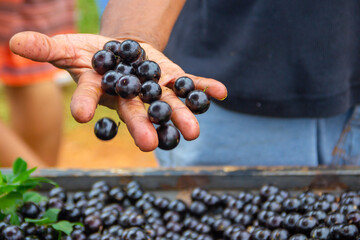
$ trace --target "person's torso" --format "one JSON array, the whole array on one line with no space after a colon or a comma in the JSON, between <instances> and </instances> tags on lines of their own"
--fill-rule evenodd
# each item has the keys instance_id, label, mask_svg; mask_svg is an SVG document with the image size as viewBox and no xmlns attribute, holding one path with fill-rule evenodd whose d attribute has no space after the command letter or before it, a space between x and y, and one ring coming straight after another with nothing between
<instances>
[{"instance_id":1,"label":"person's torso","mask_svg":"<svg viewBox=\"0 0 360 240\"><path fill-rule=\"evenodd\" d=\"M229 0L225 1L211 0L193 0L187 2L175 26L165 53L188 72L197 75L214 78L224 83L228 89L228 98L219 104L236 111L255 114L282 117L325 117L339 114L344 112L353 105L360 102L360 11L360 2L356 0L341 1L335 0L296 0L292 1L272 0L267 1L255 0Z\"/></svg>"}]
</instances>

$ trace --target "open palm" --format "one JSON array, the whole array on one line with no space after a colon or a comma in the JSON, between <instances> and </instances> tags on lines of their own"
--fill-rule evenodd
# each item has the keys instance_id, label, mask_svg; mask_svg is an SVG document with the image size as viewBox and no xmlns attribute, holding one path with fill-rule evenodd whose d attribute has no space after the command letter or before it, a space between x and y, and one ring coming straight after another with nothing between
<instances>
[{"instance_id":1,"label":"open palm","mask_svg":"<svg viewBox=\"0 0 360 240\"><path fill-rule=\"evenodd\" d=\"M92 69L91 60L94 53L103 48L105 43L113 39L98 35L90 34L66 34L49 37L40 33L34 32L22 32L13 36L10 42L10 48L14 53L33 60L43 62L49 62L55 66L66 70L69 72L78 85L72 97L71 106L71 111L73 116L78 122L85 123L92 119L98 103L117 110L119 116L126 124L137 146L143 151L152 151L157 147L158 143L157 133L152 123L148 120L147 113L143 104L139 97L132 99L125 99L118 97L105 94L101 88L101 76ZM177 65L171 61L159 51L154 48L150 45L145 43L140 43L142 47L145 51L149 59L158 63L161 69L162 74L159 83L162 87L163 93L161 99L169 103L173 111L172 120L186 140L192 140L197 138L200 132L199 125L195 117L191 112L174 93L168 86L171 86L178 77L186 75L193 79L197 89L205 89L208 95L217 99L222 99L226 97L227 93L226 87L221 83L213 79L199 77L187 74Z\"/></svg>"}]
</instances>

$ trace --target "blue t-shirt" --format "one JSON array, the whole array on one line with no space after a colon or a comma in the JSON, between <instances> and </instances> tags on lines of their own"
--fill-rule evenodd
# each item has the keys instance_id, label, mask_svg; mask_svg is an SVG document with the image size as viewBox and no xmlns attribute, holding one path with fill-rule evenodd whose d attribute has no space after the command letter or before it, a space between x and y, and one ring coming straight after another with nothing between
<instances>
[{"instance_id":1,"label":"blue t-shirt","mask_svg":"<svg viewBox=\"0 0 360 240\"><path fill-rule=\"evenodd\" d=\"M278 0L188 0L174 28L165 52L173 61L181 66L186 72L201 76L216 78L228 87L228 96L226 100L217 103L226 108L244 113L279 117L327 117L343 113L356 104L360 103L360 1L356 0L294 0L290 1Z\"/></svg>"}]
</instances>

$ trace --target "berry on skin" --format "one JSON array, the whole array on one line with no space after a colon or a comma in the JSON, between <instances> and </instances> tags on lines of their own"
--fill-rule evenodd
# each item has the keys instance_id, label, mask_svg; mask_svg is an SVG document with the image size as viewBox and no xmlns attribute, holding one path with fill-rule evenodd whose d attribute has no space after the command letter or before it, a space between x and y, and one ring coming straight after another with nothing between
<instances>
[{"instance_id":1,"label":"berry on skin","mask_svg":"<svg viewBox=\"0 0 360 240\"><path fill-rule=\"evenodd\" d=\"M185 76L183 77L181 77L176 80L173 87L173 90L178 97L182 98L186 98L190 92L194 90L195 88L194 81L193 83L192 79Z\"/></svg>"},{"instance_id":2,"label":"berry on skin","mask_svg":"<svg viewBox=\"0 0 360 240\"><path fill-rule=\"evenodd\" d=\"M101 75L105 74L107 71L112 70L113 70L116 65L116 58L113 52L106 50L101 50L97 52L96 52L93 57L92 60L92 66L95 71Z\"/></svg>"},{"instance_id":3,"label":"berry on skin","mask_svg":"<svg viewBox=\"0 0 360 240\"><path fill-rule=\"evenodd\" d=\"M146 52L145 52L143 48L141 48L141 53L138 59L132 62L131 65L136 68L144 61L147 60Z\"/></svg>"},{"instance_id":4,"label":"berry on skin","mask_svg":"<svg viewBox=\"0 0 360 240\"><path fill-rule=\"evenodd\" d=\"M112 95L116 95L115 88L116 82L120 81L119 80L123 75L120 73L113 70L109 70L111 71L108 71L103 75L101 83L101 87L107 94Z\"/></svg>"},{"instance_id":5,"label":"berry on skin","mask_svg":"<svg viewBox=\"0 0 360 240\"><path fill-rule=\"evenodd\" d=\"M208 110L210 105L210 101L209 98L205 92L198 90L193 90L195 91L191 91L186 98L185 102L187 107L195 114L200 114L204 113Z\"/></svg>"},{"instance_id":6,"label":"berry on skin","mask_svg":"<svg viewBox=\"0 0 360 240\"><path fill-rule=\"evenodd\" d=\"M115 89L116 93L123 98L127 99L131 99L137 96L140 92L141 88L141 84L138 78L134 75L123 75L117 83L116 82Z\"/></svg>"},{"instance_id":7,"label":"berry on skin","mask_svg":"<svg viewBox=\"0 0 360 240\"><path fill-rule=\"evenodd\" d=\"M150 80L157 82L159 81L161 75L161 71L159 66L156 62L149 60L145 60L138 66L136 70L136 74L139 78L141 82L142 83L143 83Z\"/></svg>"},{"instance_id":8,"label":"berry on skin","mask_svg":"<svg viewBox=\"0 0 360 240\"><path fill-rule=\"evenodd\" d=\"M157 124L163 124L169 121L171 117L172 111L172 110L169 104L163 101L156 101L152 103L151 104L148 109L148 113L149 119L152 123Z\"/></svg>"},{"instance_id":9,"label":"berry on skin","mask_svg":"<svg viewBox=\"0 0 360 240\"><path fill-rule=\"evenodd\" d=\"M154 81L150 80L142 84L140 93L139 95L141 99L144 103L149 103L149 104L155 101L160 99L162 92L161 86L157 83Z\"/></svg>"},{"instance_id":10,"label":"berry on skin","mask_svg":"<svg viewBox=\"0 0 360 240\"><path fill-rule=\"evenodd\" d=\"M179 144L180 138L180 134L177 128L175 127L171 124L164 124L166 125L161 125L156 129L157 131L159 143L158 147L161 149L166 150L170 150L174 148Z\"/></svg>"},{"instance_id":11,"label":"berry on skin","mask_svg":"<svg viewBox=\"0 0 360 240\"><path fill-rule=\"evenodd\" d=\"M130 63L138 59L141 54L141 47L138 42L137 42L133 40L126 40L121 43L120 50L119 54L122 60L128 63Z\"/></svg>"},{"instance_id":12,"label":"berry on skin","mask_svg":"<svg viewBox=\"0 0 360 240\"><path fill-rule=\"evenodd\" d=\"M96 122L94 129L95 134L99 139L104 140L109 140L116 136L118 130L118 126L112 119L108 118L102 118Z\"/></svg>"},{"instance_id":13,"label":"berry on skin","mask_svg":"<svg viewBox=\"0 0 360 240\"><path fill-rule=\"evenodd\" d=\"M116 65L115 71L122 74L123 75L135 74L135 70L133 66L120 62L117 66Z\"/></svg>"},{"instance_id":14,"label":"berry on skin","mask_svg":"<svg viewBox=\"0 0 360 240\"><path fill-rule=\"evenodd\" d=\"M105 44L103 48L104 50L108 50L112 52L117 56L119 56L120 52L120 50L121 42L114 40L112 40L106 43Z\"/></svg>"}]
</instances>

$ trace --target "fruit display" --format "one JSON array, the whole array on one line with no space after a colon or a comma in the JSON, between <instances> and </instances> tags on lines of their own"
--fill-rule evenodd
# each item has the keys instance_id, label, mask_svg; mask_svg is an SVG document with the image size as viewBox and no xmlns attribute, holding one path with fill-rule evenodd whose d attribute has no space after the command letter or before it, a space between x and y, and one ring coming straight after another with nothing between
<instances>
[{"instance_id":1,"label":"fruit display","mask_svg":"<svg viewBox=\"0 0 360 240\"><path fill-rule=\"evenodd\" d=\"M120 97L126 99L131 99L139 96L143 103L150 104L148 114L151 122L160 125L157 129L159 143L158 148L165 150L170 150L176 147L180 140L180 132L170 121L172 111L170 105L161 100L162 88L158 83L161 76L161 69L157 63L147 59L146 53L139 43L133 40L126 40L122 42L113 40L106 43L102 49L95 53L92 59L92 64L93 68L98 74L102 75L101 88L107 94ZM176 95L181 98L185 98L185 105L195 114L200 114L206 112L210 105L210 100L205 91L200 90L196 90L193 80L188 77L184 76L177 79L173 86L173 90ZM107 130L101 128L104 120L101 118L95 127L95 135L102 140L111 140L116 134L105 137L100 137L96 132L104 132Z\"/></svg>"},{"instance_id":2,"label":"fruit display","mask_svg":"<svg viewBox=\"0 0 360 240\"><path fill-rule=\"evenodd\" d=\"M260 188L249 191L239 189L228 192L196 187L175 197L165 196L143 188L138 182L132 181L122 184L111 185L103 180L95 181L87 191L81 191L69 192L60 186L53 188L42 196L22 192L23 201L16 201L16 208L10 215L4 206L11 198L5 200L6 196L19 195L24 186L39 179L28 177L30 172L23 167L16 166L12 176L2 174L0 202L1 218L0 225L1 239L108 239L131 240L190 240L194 239L211 240L236 240L240 239L257 240L279 240L286 239L295 240L310 239L314 240L351 239L359 239L360 215L360 191L325 191L321 192L303 191L289 191L283 190L274 185L266 184ZM19 218L17 223L13 221L13 214ZM9 190L11 186L17 185L17 190Z\"/></svg>"}]
</instances>

